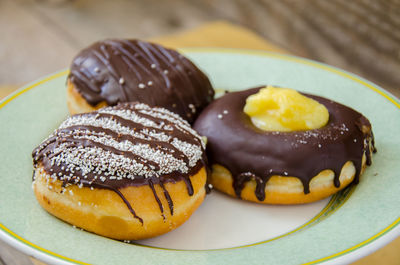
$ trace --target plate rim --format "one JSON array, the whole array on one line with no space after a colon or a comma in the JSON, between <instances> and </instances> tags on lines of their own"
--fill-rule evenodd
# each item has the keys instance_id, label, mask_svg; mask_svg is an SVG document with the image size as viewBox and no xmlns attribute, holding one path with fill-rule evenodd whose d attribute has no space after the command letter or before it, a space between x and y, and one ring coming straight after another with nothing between
<instances>
[{"instance_id":1,"label":"plate rim","mask_svg":"<svg viewBox=\"0 0 400 265\"><path fill-rule=\"evenodd\" d=\"M400 109L400 100L391 93L366 79L348 71L320 62L298 56L267 51L246 49L225 48L211 47L192 47L188 48L178 48L178 50L184 53L220 53L250 55L271 58L276 58L301 64L324 70L335 74L358 83L372 90ZM350 262L363 257L373 252L389 243L400 235L400 216L382 230L365 240L353 246L338 252L309 262L303 263L305 265L323 263L329 263L341 260L341 262ZM28 241L9 229L0 222L0 240L12 246L28 255L39 259L45 262L50 262L54 264L71 264L71 262L77 264L89 264L53 252ZM64 69L45 76L27 84L9 95L0 101L0 110L9 103L26 92L42 84L70 73L68 69ZM371 243L377 241L379 246L371 245ZM347 255L354 252L356 255ZM212 250L203 250L206 252Z\"/></svg>"}]
</instances>

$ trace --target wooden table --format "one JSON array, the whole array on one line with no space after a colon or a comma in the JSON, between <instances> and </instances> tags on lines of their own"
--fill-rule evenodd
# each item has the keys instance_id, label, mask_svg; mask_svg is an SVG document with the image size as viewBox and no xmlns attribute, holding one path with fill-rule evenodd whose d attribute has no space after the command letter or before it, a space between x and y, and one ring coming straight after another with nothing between
<instances>
[{"instance_id":1,"label":"wooden table","mask_svg":"<svg viewBox=\"0 0 400 265\"><path fill-rule=\"evenodd\" d=\"M0 0L0 85L20 85L69 65L72 57L82 48L97 40L112 37L128 37L148 38L169 34L199 26L207 22L223 20L247 27L273 43L291 53L327 63L360 75L391 91L400 90L400 0L394 0L321 0L224 0L208 1L186 0L137 0L133 1L123 0L92 0Z\"/></svg>"},{"instance_id":2,"label":"wooden table","mask_svg":"<svg viewBox=\"0 0 400 265\"><path fill-rule=\"evenodd\" d=\"M171 47L210 46L219 47L248 48L295 54L328 63L356 73L379 84L399 97L400 91L400 1L392 1L377 2L372 0L347 1L343 0L321 1L316 0L302 1L259 1L224 0L218 1L171 0L163 2L152 0L125 1L119 0L113 2L98 0L96 6L92 2L81 0L70 1L66 0L0 0L0 35L5 36L0 43L0 98L10 93L20 85L56 70L67 67L75 53L85 46L96 40L108 37L134 37L151 39ZM358 265L372 264L400 264L400 238L368 257L354 263ZM39 262L23 255L0 242L0 264L11 264L26 265ZM184 33L176 33L177 30L185 30L217 19L223 19L236 23L236 26L223 22L208 24ZM171 34L160 39L153 36ZM244 25L253 31L238 26Z\"/></svg>"}]
</instances>

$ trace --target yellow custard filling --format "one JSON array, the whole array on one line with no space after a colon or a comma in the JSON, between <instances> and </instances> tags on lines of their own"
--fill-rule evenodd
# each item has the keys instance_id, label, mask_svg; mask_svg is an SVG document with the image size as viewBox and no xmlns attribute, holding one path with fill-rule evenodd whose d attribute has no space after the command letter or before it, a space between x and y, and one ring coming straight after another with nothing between
<instances>
[{"instance_id":1,"label":"yellow custard filling","mask_svg":"<svg viewBox=\"0 0 400 265\"><path fill-rule=\"evenodd\" d=\"M329 112L325 106L310 98L303 95L292 89L284 88L279 88L271 86L268 86L260 89L259 92L248 97L243 111L250 117L253 124L260 129L267 131L294 131L314 129L320 128L326 125L329 119Z\"/></svg>"}]
</instances>

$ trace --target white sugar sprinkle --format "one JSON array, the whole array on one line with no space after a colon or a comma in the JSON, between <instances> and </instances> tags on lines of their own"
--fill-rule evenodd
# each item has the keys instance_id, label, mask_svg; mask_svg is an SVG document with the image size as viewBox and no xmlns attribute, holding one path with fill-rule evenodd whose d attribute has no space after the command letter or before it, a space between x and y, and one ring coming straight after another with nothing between
<instances>
[{"instance_id":1,"label":"white sugar sprinkle","mask_svg":"<svg viewBox=\"0 0 400 265\"><path fill-rule=\"evenodd\" d=\"M222 114L218 114L217 117L218 119L222 119L223 117L223 115Z\"/></svg>"},{"instance_id":2,"label":"white sugar sprinkle","mask_svg":"<svg viewBox=\"0 0 400 265\"><path fill-rule=\"evenodd\" d=\"M144 89L145 88L145 84L141 83L139 83L138 86L140 89Z\"/></svg>"},{"instance_id":3,"label":"white sugar sprinkle","mask_svg":"<svg viewBox=\"0 0 400 265\"><path fill-rule=\"evenodd\" d=\"M133 179L137 176L149 177L158 176L175 172L187 173L191 167L195 166L202 157L205 144L201 137L193 130L187 122L177 115L163 108L151 108L147 105L139 103L125 108L116 108L110 107L99 110L96 114L85 114L72 116L62 123L58 131L54 132L50 137L56 136L62 138L80 141L88 141L93 144L89 146L73 145L71 141L62 142L54 147L53 152L58 154L49 159L52 165L66 165L71 174L64 176L60 175L64 180L82 187L81 179L87 179L89 173L94 182L97 178L104 183L107 179L114 180ZM112 131L111 134L97 130L89 131L81 129L67 129L73 126L79 127L86 126L92 126ZM174 137L173 131L179 131L185 135L191 135L190 139L194 137L196 144ZM149 144L154 140L168 143L174 147L167 148L160 145L156 147ZM124 120L130 120L134 124L139 124L136 128L126 126ZM173 155L178 151L182 153L182 157ZM48 143L44 142L40 148L45 148ZM80 171L78 176L74 177L76 171ZM118 154L109 150L119 150ZM153 116L148 120L147 115ZM68 192L73 195L72 190ZM120 137L125 137L122 141Z\"/></svg>"},{"instance_id":4,"label":"white sugar sprinkle","mask_svg":"<svg viewBox=\"0 0 400 265\"><path fill-rule=\"evenodd\" d=\"M148 81L147 84L148 86L152 86L153 84L153 82L152 81Z\"/></svg>"},{"instance_id":5,"label":"white sugar sprinkle","mask_svg":"<svg viewBox=\"0 0 400 265\"><path fill-rule=\"evenodd\" d=\"M193 104L189 104L188 106L191 110L193 114L194 113L196 112L196 108Z\"/></svg>"},{"instance_id":6,"label":"white sugar sprinkle","mask_svg":"<svg viewBox=\"0 0 400 265\"><path fill-rule=\"evenodd\" d=\"M156 68L156 64L151 64L151 68L154 69Z\"/></svg>"},{"instance_id":7,"label":"white sugar sprinkle","mask_svg":"<svg viewBox=\"0 0 400 265\"><path fill-rule=\"evenodd\" d=\"M168 70L164 70L163 72L164 74L168 74L170 72Z\"/></svg>"},{"instance_id":8,"label":"white sugar sprinkle","mask_svg":"<svg viewBox=\"0 0 400 265\"><path fill-rule=\"evenodd\" d=\"M124 78L121 77L119 80L119 84L123 85L125 82Z\"/></svg>"},{"instance_id":9,"label":"white sugar sprinkle","mask_svg":"<svg viewBox=\"0 0 400 265\"><path fill-rule=\"evenodd\" d=\"M223 110L223 114L226 114L224 115L228 114L228 110Z\"/></svg>"}]
</instances>

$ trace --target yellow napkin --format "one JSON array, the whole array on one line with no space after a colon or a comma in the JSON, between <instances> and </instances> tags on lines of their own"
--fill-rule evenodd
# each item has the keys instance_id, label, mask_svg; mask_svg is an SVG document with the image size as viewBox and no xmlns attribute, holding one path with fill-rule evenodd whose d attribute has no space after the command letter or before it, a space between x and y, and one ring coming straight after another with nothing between
<instances>
[{"instance_id":1,"label":"yellow napkin","mask_svg":"<svg viewBox=\"0 0 400 265\"><path fill-rule=\"evenodd\" d=\"M222 21L215 22L212 22L191 30L177 34L151 39L150 40L171 48L196 47L216 47L233 48L252 49L256 49L284 53L288 53L287 51L267 41L248 29Z\"/></svg>"}]
</instances>

